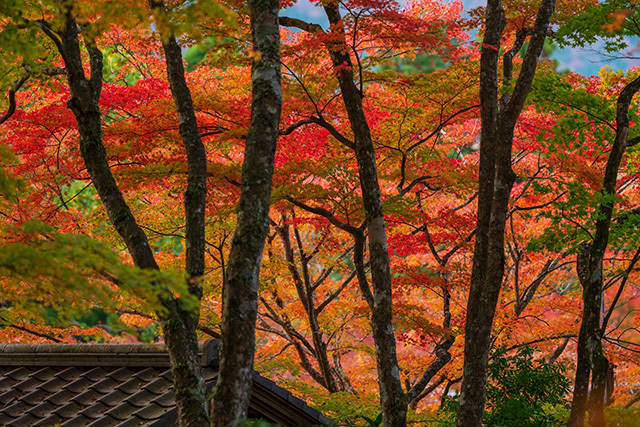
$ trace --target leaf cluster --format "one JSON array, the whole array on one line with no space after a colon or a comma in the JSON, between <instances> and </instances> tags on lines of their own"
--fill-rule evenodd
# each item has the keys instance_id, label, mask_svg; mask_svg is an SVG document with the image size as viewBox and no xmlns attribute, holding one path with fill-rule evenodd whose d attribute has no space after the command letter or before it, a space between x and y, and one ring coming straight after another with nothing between
<instances>
[{"instance_id":1,"label":"leaf cluster","mask_svg":"<svg viewBox=\"0 0 640 427\"><path fill-rule=\"evenodd\" d=\"M65 314L75 314L81 301L104 307L114 306L121 291L125 291L140 301L144 301L148 309L162 314L161 298L169 298L176 294L186 295L186 281L183 274L178 272L140 269L124 262L119 254L97 241L85 235L60 233L48 226L35 222L29 222L18 228L19 234L23 237L18 241L5 241L0 244L0 276L10 288L16 287L7 293L13 297L12 306L29 306L45 304ZM118 285L113 287L108 283Z\"/></svg>"},{"instance_id":2,"label":"leaf cluster","mask_svg":"<svg viewBox=\"0 0 640 427\"><path fill-rule=\"evenodd\" d=\"M626 37L640 35L640 27L637 17L638 5L635 1L621 0L610 0L590 7L583 13L570 19L559 28L555 35L556 41L560 47L584 47L605 39L604 50L610 53L618 52L628 47Z\"/></svg>"},{"instance_id":3,"label":"leaf cluster","mask_svg":"<svg viewBox=\"0 0 640 427\"><path fill-rule=\"evenodd\" d=\"M487 388L487 404L483 424L487 427L510 427L514 426L531 427L549 427L562 425L557 409L568 405L567 396L570 389L570 381L565 375L565 368L560 365L552 365L542 358L534 359L534 350L529 346L521 346L515 354L509 357L505 348L494 349L490 357L489 370L489 382ZM440 423L442 427L455 425L455 416L458 406L458 396L446 400L442 411L443 419Z\"/></svg>"},{"instance_id":4,"label":"leaf cluster","mask_svg":"<svg viewBox=\"0 0 640 427\"><path fill-rule=\"evenodd\" d=\"M505 349L498 349L494 351L489 368L490 385L487 390L488 409L484 418L486 427L505 427L517 425L524 427L535 427L556 425L556 420L554 415L550 413L550 409L556 406L563 406L567 404L567 395L570 389L570 380L564 375L565 369L560 365L551 365L543 359L534 359L533 354L534 350L528 346L522 346L513 357L508 357Z\"/></svg>"}]
</instances>

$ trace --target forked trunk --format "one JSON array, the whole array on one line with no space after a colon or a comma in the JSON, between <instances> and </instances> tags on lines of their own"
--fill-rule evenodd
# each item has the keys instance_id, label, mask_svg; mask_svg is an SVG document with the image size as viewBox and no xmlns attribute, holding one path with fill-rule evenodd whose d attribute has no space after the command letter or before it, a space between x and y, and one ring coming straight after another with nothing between
<instances>
[{"instance_id":1,"label":"forked trunk","mask_svg":"<svg viewBox=\"0 0 640 427\"><path fill-rule=\"evenodd\" d=\"M511 66L510 57L505 56L504 70L506 91L500 103L498 96L498 63L501 37L506 21L500 0L489 0L487 5L485 34L482 46L480 84L481 118L480 165L476 238L465 328L465 344L463 376L457 422L458 427L480 427L482 423L486 393L487 370L491 339L491 330L504 272L504 233L511 190L515 179L511 166L511 154L514 128L531 86L555 4L554 0L545 0L541 3L519 76L511 94Z\"/></svg>"},{"instance_id":2,"label":"forked trunk","mask_svg":"<svg viewBox=\"0 0 640 427\"><path fill-rule=\"evenodd\" d=\"M583 286L583 314L578 343L578 362L571 411L567 427L583 427L587 405L589 410L589 427L602 427L606 425L604 416L605 392L609 363L603 352L602 341L603 330L600 323L603 286L603 270L604 256L607 248L614 208L615 198L611 197L616 194L617 179L620 165L626 148L629 129L629 107L633 98L640 88L640 77L627 84L619 95L616 106L616 134L605 169L601 193L603 202L595 208L598 214L592 241L584 245L583 251L578 257L578 276ZM591 371L592 383L590 396L587 398L589 371Z\"/></svg>"},{"instance_id":3,"label":"forked trunk","mask_svg":"<svg viewBox=\"0 0 640 427\"><path fill-rule=\"evenodd\" d=\"M393 328L393 304L392 299L390 266L387 248L387 239L380 190L378 180L375 152L369 127L362 104L362 94L354 82L353 67L345 37L344 30L337 1L324 4L324 9L333 28L335 39L326 43L339 84L343 101L345 106L355 141L355 153L358 166L359 177L367 223L373 296L371 323L375 347L383 422L385 427L405 427L408 402L401 385L397 360L395 336Z\"/></svg>"}]
</instances>

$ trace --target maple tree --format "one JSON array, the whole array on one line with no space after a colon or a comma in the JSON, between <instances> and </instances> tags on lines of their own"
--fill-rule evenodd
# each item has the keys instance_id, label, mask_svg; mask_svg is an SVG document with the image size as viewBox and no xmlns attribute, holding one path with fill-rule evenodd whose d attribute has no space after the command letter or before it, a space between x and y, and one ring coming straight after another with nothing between
<instances>
[{"instance_id":1,"label":"maple tree","mask_svg":"<svg viewBox=\"0 0 640 427\"><path fill-rule=\"evenodd\" d=\"M506 22L506 16L500 1L488 1L481 57L480 86L481 129L477 225L465 331L465 361L458 414L458 426L481 426L484 410L488 354L490 349L493 318L503 279L505 261L504 238L507 212L512 188L516 178L512 168L512 150L515 126L531 86L555 5L554 0L541 3L532 28L524 26L519 29L512 47L504 53L503 65L503 95L498 94L498 61L502 35ZM519 74L514 85L512 65L513 56L522 46L529 32L531 36Z\"/></svg>"},{"instance_id":2,"label":"maple tree","mask_svg":"<svg viewBox=\"0 0 640 427\"><path fill-rule=\"evenodd\" d=\"M252 66L269 59L273 77L280 62L252 45L246 5L233 3L211 5L216 15L205 21L169 2L166 21L157 2L154 30L148 28L150 5L136 2L132 21L118 19L117 5L104 8L103 20L90 21L103 57L102 86L97 104L108 166L147 241L160 272L136 271L120 236L114 234L77 148L79 124L65 103L70 97L66 73L54 46L43 37L21 57L5 56L7 108L0 125L2 145L15 153L15 161L3 154L2 198L2 281L6 296L1 315L3 340L126 340L143 333L160 340L156 321L167 316L157 302L157 283L167 284L165 298L181 300L193 335L222 337L225 366L238 356L245 379L252 366L254 309L257 313L257 367L330 410L340 424L360 425L379 416L387 426L426 421L451 391L470 386L468 369L463 376L465 340L484 340L481 353L493 344L512 351L529 342L550 361L574 365L581 306L578 277L574 269L578 238L572 234L604 199L596 197L607 154L606 139L589 138L597 123L568 108L560 109L544 95L562 95L585 110L595 97L569 98L570 93L584 87L612 101L629 79L611 76L596 81L544 70L527 105L523 102L547 27L541 22L524 61L517 53L528 37L540 4L505 4L506 27L496 33L484 23L484 8L462 20L460 3L413 2L404 8L389 1L321 5L332 23L329 28L281 16L283 102L277 153L270 144L256 143L274 157L272 206L267 212L263 191L261 231L267 234L266 248L252 243L253 256L237 258L238 244L252 239L232 236L237 226L258 211L256 203L238 205L247 218L233 214L242 193L254 188L247 173L255 171L262 187L269 162L243 168L254 137L275 138L274 106L254 107L269 116L271 133L255 131L251 110ZM492 133L485 128L499 108L505 135L501 171L513 170L511 186L504 187L493 230L495 315L482 332L471 333L463 326L478 320L468 288L477 289L479 262L473 260L489 216L477 211L494 187L487 180L486 157ZM602 339L620 344L628 322L615 306L634 299L637 256L631 238L635 156L632 152L624 180L627 228L614 230L614 246L603 253L605 298L610 303ZM605 347L607 358L618 365L616 402L631 403L638 364L632 349ZM405 75L381 65L400 56L411 57L421 52L436 54L448 64L442 70ZM194 113L180 111L180 93L166 65L181 70L181 47L199 42L202 60L177 80L190 91ZM126 333L114 333L111 325L82 325L82 306L113 312ZM183 146L185 132L202 141L207 163L194 181L193 157ZM233 385L228 406L231 419L242 415L247 387ZM247 298L248 317L228 316L230 288ZM195 208L188 187L206 174L207 201ZM491 97L478 91L478 75L489 68L494 76ZM3 33L4 40L22 41L27 31L42 36L41 28L28 26ZM464 32L474 25L494 41L477 47ZM560 4L554 23L585 10L583 1L572 10ZM481 418L485 400L466 392L464 401L474 403L474 419ZM201 423L207 423L202 396L192 406ZM244 320L242 332L230 333L225 321ZM81 71L91 70L89 51L81 49ZM476 371L478 384L486 384L486 358ZM199 323L195 306L188 294L201 298ZM17 262L47 258L35 268ZM52 307L66 325L46 317ZM274 12L267 12L272 33ZM499 42L508 51L490 49ZM248 287L229 287L238 280ZM16 192L13 178L23 181ZM260 232L249 232L259 242Z\"/></svg>"},{"instance_id":3,"label":"maple tree","mask_svg":"<svg viewBox=\"0 0 640 427\"><path fill-rule=\"evenodd\" d=\"M262 254L269 225L269 214L272 180L282 101L279 27L278 23L279 1L254 0L249 2L253 50L256 56L251 69L252 87L251 122L246 139L241 181L242 188L237 209L237 224L231 245L222 296L221 350L220 371L212 400L211 419L214 426L231 426L247 416L253 373L253 359L255 351L255 329L258 300L258 283Z\"/></svg>"},{"instance_id":4,"label":"maple tree","mask_svg":"<svg viewBox=\"0 0 640 427\"><path fill-rule=\"evenodd\" d=\"M557 91L558 97L542 95L543 99L556 105L555 110L574 109L576 99L591 100L583 103L588 108L579 110L579 115L591 124L594 137L603 140L614 139L611 148L596 139L596 153L604 150L606 162L599 161L602 178L596 178L587 186L579 185L569 190L575 199L590 207L590 218L582 214L574 216L573 221L579 221L583 231L571 239L576 255L576 273L583 288L583 312L578 344L578 360L571 416L568 425L583 425L588 397L590 401L590 425L605 425L603 407L611 397L606 397L607 380L612 368L603 350L602 340L606 333L608 323L624 288L627 279L623 280L608 309L603 310L606 271L604 259L611 235L617 251L629 251L635 244L635 233L629 229L628 217L636 212L623 210L615 214L620 220L614 220L614 206L619 195L618 184L620 179L628 181L630 176L620 178L621 166L625 149L636 144L634 138L628 139L629 109L638 84L637 78L631 78L622 84L624 77L618 74L619 83L610 85L613 76L605 70L603 74L604 85L599 81L588 82L575 78L571 83L556 81L555 88L570 87L572 92ZM637 255L630 255L630 262L625 268L627 278L637 262ZM592 391L588 391L590 371L592 375ZM576 202L566 201L562 203L565 209ZM600 94L594 90L599 85L605 92ZM544 79L541 87L547 87L550 80ZM625 235L624 242L616 241L619 235ZM616 99L614 95L618 86L622 88ZM615 125L607 120L611 116L615 117Z\"/></svg>"},{"instance_id":5,"label":"maple tree","mask_svg":"<svg viewBox=\"0 0 640 427\"><path fill-rule=\"evenodd\" d=\"M589 426L606 426L603 407L611 401L611 378L613 367L603 350L603 338L606 333L607 325L625 285L626 278L621 284L606 314L604 308L605 273L604 260L611 237L623 233L626 237L624 245L633 245L633 231L624 229L624 224L628 222L629 213L622 213L619 223L613 222L623 155L628 147L632 147L637 143L635 139L629 139L630 119L630 109L635 95L640 88L640 81L631 74L627 81L614 84L605 70L603 81L609 86L604 89L604 93L596 95L590 85L579 86L578 82L572 83L577 89L577 94L562 94L552 102L574 107L576 99L581 97L586 108L579 110L590 120L595 120L594 128L596 135L605 140L613 139L602 174L601 184L596 187L601 194L592 201L592 217L584 223L583 229L588 233L579 244L576 255L576 273L583 288L583 310L577 350L577 363L572 405L568 426L583 426L588 403L589 405ZM620 48L621 41L620 34L633 33L633 24L623 22L628 14L625 3L602 6L608 13L602 13L601 6L593 6L583 15L569 21L567 28L574 28L574 33L560 33L561 42L579 45L599 34L610 39L606 48L611 51ZM626 271L627 278L637 261L637 255L633 255ZM582 22L582 29L575 29L575 22ZM608 121L608 117L614 117L615 125ZM591 387L589 391L589 378L591 373ZM615 109L610 106L615 99ZM616 89L620 93L614 98ZM607 128L599 129L604 124ZM612 243L616 244L615 236Z\"/></svg>"},{"instance_id":6,"label":"maple tree","mask_svg":"<svg viewBox=\"0 0 640 427\"><path fill-rule=\"evenodd\" d=\"M185 80L181 48L168 21L163 16L166 12L164 2L152 0L149 5L156 19L165 55L168 79L178 118L180 136L186 152L188 177L184 200L186 227L185 233L187 288L185 294L175 297L162 281L152 281L160 307L155 313L162 320L163 336L171 358L179 422L185 425L207 425L209 420L205 404L205 384L197 353L196 329L199 318L199 302L202 296L201 280L204 273L204 238L207 164L205 151L198 128L190 92ZM135 266L142 269L155 270L159 268L146 234L139 226L110 169L103 141L102 119L99 106L103 81L103 55L95 39L96 31L90 22L86 21L78 4L71 2L52 6L47 12L51 19L28 20L29 11L7 7L5 28L28 26L41 30L55 46L64 64L61 74L66 75L70 97L67 105L74 115L78 129L80 152L84 164L113 225L126 246ZM279 92L279 81L272 82L271 70L277 62L278 41L272 42L268 33L264 34L265 27L278 34L277 15L278 5L261 6L255 7L250 15L257 21L254 44L264 50L264 59L257 59L255 85L276 84L274 90L256 92L253 134L259 134L271 128L271 136L257 143L272 140L267 152L247 150L245 157L249 171L245 176L246 189L241 194L241 203L248 199L253 209L259 206L259 196L263 200L263 218L268 208L271 168L275 144L273 129L277 129L279 106L271 102L272 95ZM234 389L240 391L239 397L224 393L213 399L216 425L232 425L246 414L251 379L253 342L250 334L246 334L250 351L249 358L236 351L227 343L222 350L219 389L229 381ZM254 234L256 225L267 221L258 215L250 214L247 222L240 208L240 220L237 227L236 252L231 252L227 296L226 307L231 306L232 314L222 314L234 326L233 316L241 317L232 307L246 305L233 297L235 289L248 282L256 282L259 262L246 257L252 250L259 261L265 232L249 238L243 234ZM276 112L269 111L273 123L268 127L263 122L270 117L261 115L261 104L266 97L269 110L276 106ZM86 77L79 38L89 57L89 78ZM257 166L267 159L270 151L271 160L263 173ZM233 359L241 357L247 366L243 368L234 365ZM12 93L24 82L24 78L17 82ZM275 49L275 61L268 53ZM253 187L254 181L267 187ZM247 289L238 289L242 295ZM254 145L250 138L248 147ZM266 78L260 74L266 70Z\"/></svg>"}]
</instances>

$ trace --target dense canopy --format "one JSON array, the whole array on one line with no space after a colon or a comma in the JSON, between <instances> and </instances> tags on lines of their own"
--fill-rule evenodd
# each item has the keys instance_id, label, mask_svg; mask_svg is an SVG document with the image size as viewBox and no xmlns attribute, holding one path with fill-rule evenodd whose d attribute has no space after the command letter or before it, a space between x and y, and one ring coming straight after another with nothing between
<instances>
[{"instance_id":1,"label":"dense canopy","mask_svg":"<svg viewBox=\"0 0 640 427\"><path fill-rule=\"evenodd\" d=\"M443 423L462 426L496 425L550 425L583 426L587 409L591 426L635 421L621 408L640 401L640 338L638 331L640 236L640 133L636 130L640 68L621 70L605 64L597 76L558 71L544 52L555 45L582 46L600 38L611 57L625 56L629 37L640 35L633 1L494 1L469 11L458 1L349 0L313 2L326 16L325 26L294 17L291 1L280 2L278 40L277 2L197 1L3 1L0 5L0 167L0 343L167 342L175 369L189 365L189 357L173 358L198 340L223 337L223 365L232 366L233 342L249 343L240 351L255 353L255 368L346 426ZM542 400L532 392L525 406L542 412L499 412L523 394L502 385L523 381L523 389L558 390ZM233 304L233 289L258 303L254 323L250 301ZM184 405L203 403L203 388L184 399ZM184 369L185 384L197 383L198 369ZM248 322L240 330L227 323L238 317ZM204 408L182 421L208 418ZM511 379L507 373L528 373Z\"/></svg>"}]
</instances>

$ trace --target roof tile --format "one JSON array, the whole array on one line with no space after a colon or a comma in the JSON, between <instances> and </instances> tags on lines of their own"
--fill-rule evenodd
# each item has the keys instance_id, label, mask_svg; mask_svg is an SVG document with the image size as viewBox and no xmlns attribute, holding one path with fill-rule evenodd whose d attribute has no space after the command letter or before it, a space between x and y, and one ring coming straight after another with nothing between
<instances>
[{"instance_id":1,"label":"roof tile","mask_svg":"<svg viewBox=\"0 0 640 427\"><path fill-rule=\"evenodd\" d=\"M10 389L12 385L13 382L12 379L11 379L7 377L4 377L0 378L0 392L4 392Z\"/></svg>"},{"instance_id":2,"label":"roof tile","mask_svg":"<svg viewBox=\"0 0 640 427\"><path fill-rule=\"evenodd\" d=\"M83 376L65 386L64 388L75 394L75 393L79 393L85 390L93 383L91 379L83 375Z\"/></svg>"},{"instance_id":3,"label":"roof tile","mask_svg":"<svg viewBox=\"0 0 640 427\"><path fill-rule=\"evenodd\" d=\"M66 419L70 418L74 416L84 408L74 401L70 401L70 402L63 406L55 410L54 413Z\"/></svg>"},{"instance_id":4,"label":"roof tile","mask_svg":"<svg viewBox=\"0 0 640 427\"><path fill-rule=\"evenodd\" d=\"M147 423L143 422L141 419L137 418L133 418L126 420L119 424L118 423L118 427L138 427L142 425L147 425ZM171 425L166 423L165 423L165 425Z\"/></svg>"},{"instance_id":5,"label":"roof tile","mask_svg":"<svg viewBox=\"0 0 640 427\"><path fill-rule=\"evenodd\" d=\"M172 382L165 379L163 374L162 376L148 384L142 388L145 389L157 395L164 393L172 387Z\"/></svg>"},{"instance_id":6,"label":"roof tile","mask_svg":"<svg viewBox=\"0 0 640 427\"><path fill-rule=\"evenodd\" d=\"M207 367L203 371L205 379L208 382L212 380L218 376L218 371L216 371L212 369Z\"/></svg>"},{"instance_id":7,"label":"roof tile","mask_svg":"<svg viewBox=\"0 0 640 427\"><path fill-rule=\"evenodd\" d=\"M6 377L7 376L15 380L23 380L27 378L27 377L34 371L25 367L20 367L16 369L14 369L6 373Z\"/></svg>"},{"instance_id":8,"label":"roof tile","mask_svg":"<svg viewBox=\"0 0 640 427\"><path fill-rule=\"evenodd\" d=\"M82 393L72 398L71 400L83 406L89 406L91 405L105 394L97 391L90 387L89 389Z\"/></svg>"},{"instance_id":9,"label":"roof tile","mask_svg":"<svg viewBox=\"0 0 640 427\"><path fill-rule=\"evenodd\" d=\"M99 366L83 374L82 377L87 379L92 382L100 381L100 380L104 379L109 372L102 367Z\"/></svg>"},{"instance_id":10,"label":"roof tile","mask_svg":"<svg viewBox=\"0 0 640 427\"><path fill-rule=\"evenodd\" d=\"M166 392L150 402L154 403L167 408L171 408L175 406L175 398L174 393Z\"/></svg>"},{"instance_id":11,"label":"roof tile","mask_svg":"<svg viewBox=\"0 0 640 427\"><path fill-rule=\"evenodd\" d=\"M154 404L149 404L149 405L132 414L134 417L138 417L148 421L155 420L161 417L164 413L168 412L167 408Z\"/></svg>"},{"instance_id":12,"label":"roof tile","mask_svg":"<svg viewBox=\"0 0 640 427\"><path fill-rule=\"evenodd\" d=\"M65 420L64 418L59 416L60 415L52 414L46 418L41 420L34 425L39 426L53 426L58 425Z\"/></svg>"},{"instance_id":13,"label":"roof tile","mask_svg":"<svg viewBox=\"0 0 640 427\"><path fill-rule=\"evenodd\" d=\"M89 388L98 392L102 395L106 394L110 392L119 385L119 381L115 380L109 376L103 380L91 385Z\"/></svg>"},{"instance_id":14,"label":"roof tile","mask_svg":"<svg viewBox=\"0 0 640 427\"><path fill-rule=\"evenodd\" d=\"M139 390L142 386L146 385L145 382L137 378L133 378L116 387L116 390L117 389L124 392L128 394L132 394Z\"/></svg>"},{"instance_id":15,"label":"roof tile","mask_svg":"<svg viewBox=\"0 0 640 427\"><path fill-rule=\"evenodd\" d=\"M106 414L114 418L122 421L127 419L135 412L139 409L127 402L123 402L122 404L115 407L108 411Z\"/></svg>"},{"instance_id":16,"label":"roof tile","mask_svg":"<svg viewBox=\"0 0 640 427\"><path fill-rule=\"evenodd\" d=\"M0 405L4 406L8 405L13 401L18 399L22 394L21 392L14 388L2 394L0 394Z\"/></svg>"},{"instance_id":17,"label":"roof tile","mask_svg":"<svg viewBox=\"0 0 640 427\"><path fill-rule=\"evenodd\" d=\"M19 382L13 387L24 394L25 394L34 390L42 383L42 381L36 378L30 377L25 380Z\"/></svg>"},{"instance_id":18,"label":"roof tile","mask_svg":"<svg viewBox=\"0 0 640 427\"><path fill-rule=\"evenodd\" d=\"M12 417L0 411L0 425L4 426L15 419L15 417Z\"/></svg>"},{"instance_id":19,"label":"roof tile","mask_svg":"<svg viewBox=\"0 0 640 427\"><path fill-rule=\"evenodd\" d=\"M16 418L22 415L29 409L31 405L23 401L18 401L3 409L2 413L3 412L12 417Z\"/></svg>"},{"instance_id":20,"label":"roof tile","mask_svg":"<svg viewBox=\"0 0 640 427\"><path fill-rule=\"evenodd\" d=\"M59 407L69 402L69 401L75 394L70 391L66 389L63 389L58 392L46 398L45 400Z\"/></svg>"},{"instance_id":21,"label":"roof tile","mask_svg":"<svg viewBox=\"0 0 640 427\"><path fill-rule=\"evenodd\" d=\"M68 420L61 424L59 425L62 427L84 427L89 424L92 420L93 419L91 419L79 414L73 418Z\"/></svg>"},{"instance_id":22,"label":"roof tile","mask_svg":"<svg viewBox=\"0 0 640 427\"><path fill-rule=\"evenodd\" d=\"M127 367L123 367L123 368L118 369L108 374L108 378L109 377L119 382L127 381L133 375L133 371Z\"/></svg>"},{"instance_id":23,"label":"roof tile","mask_svg":"<svg viewBox=\"0 0 640 427\"><path fill-rule=\"evenodd\" d=\"M117 405L123 400L129 396L129 395L117 389L97 400L107 405L112 407Z\"/></svg>"},{"instance_id":24,"label":"roof tile","mask_svg":"<svg viewBox=\"0 0 640 427\"><path fill-rule=\"evenodd\" d=\"M153 380L157 377L159 370L156 368L151 367L139 372L134 375L135 378L139 378L145 382L149 382Z\"/></svg>"},{"instance_id":25,"label":"roof tile","mask_svg":"<svg viewBox=\"0 0 640 427\"><path fill-rule=\"evenodd\" d=\"M143 407L148 405L151 401L157 397L157 395L148 391L143 389L125 399L124 401L130 403L135 406L139 407Z\"/></svg>"},{"instance_id":26,"label":"roof tile","mask_svg":"<svg viewBox=\"0 0 640 427\"><path fill-rule=\"evenodd\" d=\"M48 381L49 380L54 377L54 375L58 372L50 367L45 367L43 368L38 370L34 372L31 376L36 379L42 382Z\"/></svg>"},{"instance_id":27,"label":"roof tile","mask_svg":"<svg viewBox=\"0 0 640 427\"><path fill-rule=\"evenodd\" d=\"M78 415L83 415L93 420L98 419L104 417L104 415L111 407L104 404L100 402L95 402L94 404L83 410Z\"/></svg>"},{"instance_id":28,"label":"roof tile","mask_svg":"<svg viewBox=\"0 0 640 427\"><path fill-rule=\"evenodd\" d=\"M39 419L45 418L55 409L55 405L49 402L44 402L39 404L28 411L31 414Z\"/></svg>"},{"instance_id":29,"label":"roof tile","mask_svg":"<svg viewBox=\"0 0 640 427\"><path fill-rule=\"evenodd\" d=\"M71 368L64 369L59 372L55 377L60 378L68 382L70 382L77 379L77 378L84 372L79 369L75 367L69 367Z\"/></svg>"},{"instance_id":30,"label":"roof tile","mask_svg":"<svg viewBox=\"0 0 640 427\"><path fill-rule=\"evenodd\" d=\"M49 393L54 393L58 391L69 382L69 381L62 378L56 376L50 380L44 383L39 387L43 390L44 390Z\"/></svg>"},{"instance_id":31,"label":"roof tile","mask_svg":"<svg viewBox=\"0 0 640 427\"><path fill-rule=\"evenodd\" d=\"M26 414L15 420L5 425L8 427L23 427L32 425L40 420L40 418L34 417L34 416L30 414Z\"/></svg>"},{"instance_id":32,"label":"roof tile","mask_svg":"<svg viewBox=\"0 0 640 427\"><path fill-rule=\"evenodd\" d=\"M89 426L86 427L107 427L118 426L120 427L122 423L121 420L116 419L108 415L105 415L105 416L98 419L87 425Z\"/></svg>"},{"instance_id":33,"label":"roof tile","mask_svg":"<svg viewBox=\"0 0 640 427\"><path fill-rule=\"evenodd\" d=\"M29 404L30 405L36 405L40 403L48 394L45 390L43 390L40 388L36 388L35 390L30 393L27 394L20 398L20 400L25 402Z\"/></svg>"}]
</instances>

